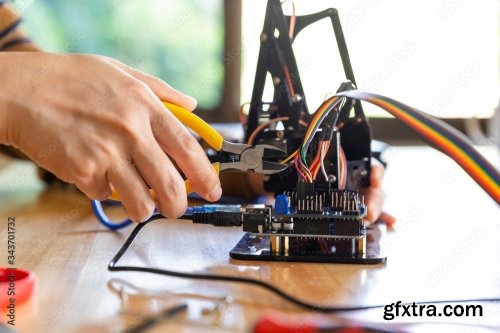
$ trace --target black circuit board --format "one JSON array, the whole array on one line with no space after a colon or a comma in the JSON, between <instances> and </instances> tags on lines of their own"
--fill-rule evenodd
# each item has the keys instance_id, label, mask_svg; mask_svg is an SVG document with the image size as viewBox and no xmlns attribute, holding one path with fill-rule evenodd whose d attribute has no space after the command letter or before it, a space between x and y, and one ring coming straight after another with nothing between
<instances>
[{"instance_id":1,"label":"black circuit board","mask_svg":"<svg viewBox=\"0 0 500 333\"><path fill-rule=\"evenodd\" d=\"M318 238L309 237L305 238L290 238L290 243L289 254L272 253L270 250L270 237L267 235L257 235L250 233L246 233L243 237L230 252L230 256L235 259L246 260L269 261L288 262L313 262L336 263L369 264L376 264L386 262L386 256L382 253L379 242L384 232L379 225L375 225L368 228L366 234L366 249L365 253L355 253L349 248L353 245L346 239Z\"/></svg>"},{"instance_id":2,"label":"black circuit board","mask_svg":"<svg viewBox=\"0 0 500 333\"><path fill-rule=\"evenodd\" d=\"M367 233L363 220L367 212L363 197L359 191L353 190L340 190L332 189L327 182L302 183L298 182L296 191L287 191L277 196L274 209L252 209L247 211L243 218L243 230L253 233L264 235L281 235L289 237L314 237L337 238L361 238Z\"/></svg>"}]
</instances>

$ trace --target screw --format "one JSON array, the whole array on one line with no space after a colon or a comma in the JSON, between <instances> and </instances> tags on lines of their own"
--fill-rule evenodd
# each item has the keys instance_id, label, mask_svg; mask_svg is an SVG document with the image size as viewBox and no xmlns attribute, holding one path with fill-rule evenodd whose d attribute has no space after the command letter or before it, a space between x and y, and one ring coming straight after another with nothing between
<instances>
[{"instance_id":1,"label":"screw","mask_svg":"<svg viewBox=\"0 0 500 333\"><path fill-rule=\"evenodd\" d=\"M293 98L292 96L292 101L295 103L297 103L301 101L302 100L302 96L299 94L294 94Z\"/></svg>"}]
</instances>

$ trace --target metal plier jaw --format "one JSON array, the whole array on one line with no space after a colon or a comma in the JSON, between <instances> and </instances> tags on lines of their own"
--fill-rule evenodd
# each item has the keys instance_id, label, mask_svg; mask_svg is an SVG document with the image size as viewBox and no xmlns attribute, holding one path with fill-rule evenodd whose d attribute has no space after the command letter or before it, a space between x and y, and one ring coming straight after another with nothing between
<instances>
[{"instance_id":1,"label":"metal plier jaw","mask_svg":"<svg viewBox=\"0 0 500 333\"><path fill-rule=\"evenodd\" d=\"M234 154L234 160L230 162L220 162L220 172L229 171L241 171L239 172L251 171L267 175L278 173L286 169L287 165L269 161L266 160L269 155L274 157L278 154L284 156L286 152L281 149L273 146L265 144L253 146L253 147L246 144L234 143L224 141L222 144L221 152L224 152Z\"/></svg>"}]
</instances>

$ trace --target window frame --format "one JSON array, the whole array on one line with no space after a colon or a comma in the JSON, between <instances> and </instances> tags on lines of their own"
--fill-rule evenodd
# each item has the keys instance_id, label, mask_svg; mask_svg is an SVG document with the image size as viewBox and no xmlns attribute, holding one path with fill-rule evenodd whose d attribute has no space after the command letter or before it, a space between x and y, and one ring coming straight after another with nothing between
<instances>
[{"instance_id":1,"label":"window frame","mask_svg":"<svg viewBox=\"0 0 500 333\"><path fill-rule=\"evenodd\" d=\"M425 145L426 143L416 134L401 122L394 118L388 118L375 117L369 118L369 122L372 129L373 138L379 140L396 145ZM471 118L438 118L467 136L466 120ZM489 127L490 123L494 121L494 117L490 118L480 118L478 119L480 127L484 132Z\"/></svg>"},{"instance_id":2,"label":"window frame","mask_svg":"<svg viewBox=\"0 0 500 333\"><path fill-rule=\"evenodd\" d=\"M224 47L222 61L223 61L224 69L221 100L218 106L210 109L197 108L195 112L201 116L205 121L216 123L238 122L238 112L240 105L241 83L240 84L241 72L241 27L242 7L241 0L223 0L224 22Z\"/></svg>"}]
</instances>

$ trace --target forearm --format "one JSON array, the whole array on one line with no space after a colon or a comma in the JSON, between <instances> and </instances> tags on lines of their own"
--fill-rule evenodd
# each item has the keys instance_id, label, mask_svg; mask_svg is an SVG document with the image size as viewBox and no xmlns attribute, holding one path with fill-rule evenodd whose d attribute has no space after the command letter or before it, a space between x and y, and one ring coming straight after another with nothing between
<instances>
[{"instance_id":1,"label":"forearm","mask_svg":"<svg viewBox=\"0 0 500 333\"><path fill-rule=\"evenodd\" d=\"M12 8L0 0L0 52L19 51L41 51L20 28L21 18ZM6 99L4 94L0 99L0 152L13 157L26 159L27 157L18 150L11 146L1 146L12 144L9 138L7 120L7 112L12 112L12 104ZM10 65L8 59L12 58L12 54L0 53L3 57L0 58L0 72L2 75L0 78L0 86L5 88L13 83L9 79L7 71ZM3 88L3 92L5 93L7 89Z\"/></svg>"},{"instance_id":2,"label":"forearm","mask_svg":"<svg viewBox=\"0 0 500 333\"><path fill-rule=\"evenodd\" d=\"M6 101L3 101L0 97L0 144L7 144L7 136L6 129L7 117L6 113L8 108L7 105ZM0 83L3 87L3 79L0 79ZM1 70L1 63L0 65L0 72Z\"/></svg>"},{"instance_id":3,"label":"forearm","mask_svg":"<svg viewBox=\"0 0 500 333\"><path fill-rule=\"evenodd\" d=\"M0 73L2 73L0 80L0 87L6 87L12 84L6 71L9 67L7 59L13 56L6 52L20 51L24 52L41 51L41 48L34 44L24 31L20 28L21 22L21 17L9 6L0 0L0 55L4 55L0 61ZM12 112L12 106L5 98L1 98L0 103L0 152L8 156L21 159L28 159L26 155L12 146L4 146L10 144L7 131L10 127L6 125L6 120L7 112ZM4 93L7 90L3 89Z\"/></svg>"},{"instance_id":4,"label":"forearm","mask_svg":"<svg viewBox=\"0 0 500 333\"><path fill-rule=\"evenodd\" d=\"M0 90L0 144L9 145L13 144L9 140L10 135L8 130L9 128L9 113L11 109L10 101L8 97L10 90L12 82L10 82L11 70L9 67L12 65L10 59L11 55L0 53L0 73L3 73L0 77L0 87L2 87Z\"/></svg>"},{"instance_id":5,"label":"forearm","mask_svg":"<svg viewBox=\"0 0 500 333\"><path fill-rule=\"evenodd\" d=\"M15 53L0 53L0 73L3 73L0 76L0 100L0 144L9 145L14 145L11 128L11 123L12 115L16 113L14 103L16 86L17 84L13 77L16 75L16 67L17 69L15 58L16 58Z\"/></svg>"}]
</instances>

